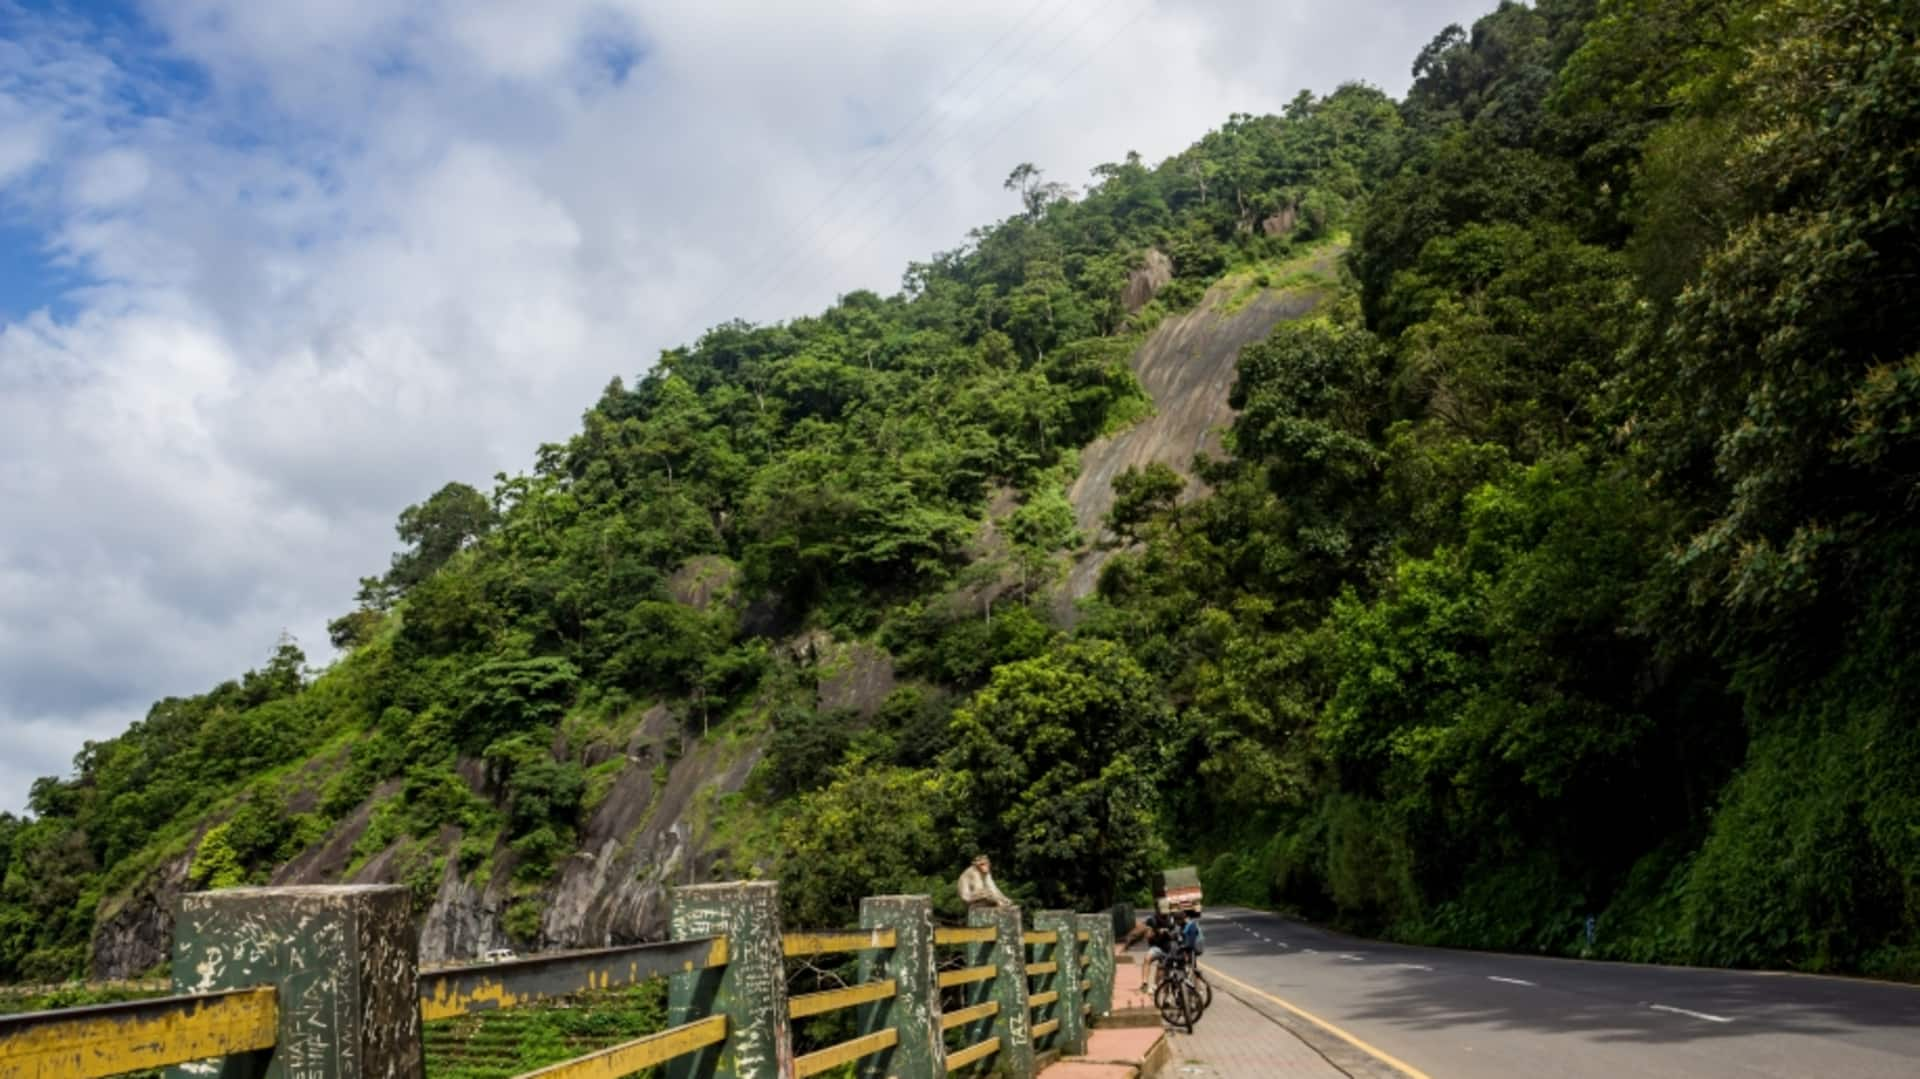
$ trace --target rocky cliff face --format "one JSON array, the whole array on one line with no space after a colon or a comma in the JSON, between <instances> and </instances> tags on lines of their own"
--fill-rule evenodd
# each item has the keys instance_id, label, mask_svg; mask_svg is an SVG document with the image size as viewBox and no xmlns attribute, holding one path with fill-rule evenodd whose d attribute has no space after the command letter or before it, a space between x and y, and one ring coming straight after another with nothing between
<instances>
[{"instance_id":1,"label":"rocky cliff face","mask_svg":"<svg viewBox=\"0 0 1920 1079\"><path fill-rule=\"evenodd\" d=\"M760 743L751 739L695 741L683 756L677 752L682 740L678 721L663 705L645 712L624 746L625 761L605 798L593 810L583 828L579 847L537 897L541 910L537 941L512 943L502 924L507 910L517 900L512 883L513 854L503 846L496 850L485 878L463 877L458 867L459 830L448 826L432 842L446 862L438 887L420 921L420 961L438 963L475 958L491 948L512 946L536 950L604 946L665 938L668 887L710 879L722 851L707 824L713 799L739 791L762 753ZM168 958L178 897L187 890L191 851L167 860L136 885L95 928L92 976L97 979L124 978L146 971ZM398 789L397 781L384 785L313 847L277 870L271 883L397 883L397 848L379 853L347 876L352 848L365 831L378 804ZM469 783L480 783L478 767L465 767Z\"/></svg>"},{"instance_id":2,"label":"rocky cliff face","mask_svg":"<svg viewBox=\"0 0 1920 1079\"><path fill-rule=\"evenodd\" d=\"M1228 403L1241 348L1265 338L1281 322L1311 314L1323 296L1315 287L1256 288L1248 279L1231 276L1214 285L1192 311L1164 319L1130 359L1132 369L1156 407L1154 416L1112 436L1095 441L1081 452L1081 472L1068 493L1081 533L1096 545L1077 559L1069 572L1058 613L1069 618L1071 602L1091 593L1110 554L1104 520L1113 503L1113 480L1127 469L1160 462L1191 480L1195 455L1221 455L1223 434L1234 418ZM1329 246L1304 259L1299 269L1331 278L1342 249ZM1184 497L1191 500L1204 493L1199 483L1190 483Z\"/></svg>"},{"instance_id":3,"label":"rocky cliff face","mask_svg":"<svg viewBox=\"0 0 1920 1079\"><path fill-rule=\"evenodd\" d=\"M192 858L187 852L165 860L139 884L131 895L110 913L104 913L95 926L90 976L95 982L136 977L167 961L171 953L174 913L180 896L190 889L187 881Z\"/></svg>"}]
</instances>

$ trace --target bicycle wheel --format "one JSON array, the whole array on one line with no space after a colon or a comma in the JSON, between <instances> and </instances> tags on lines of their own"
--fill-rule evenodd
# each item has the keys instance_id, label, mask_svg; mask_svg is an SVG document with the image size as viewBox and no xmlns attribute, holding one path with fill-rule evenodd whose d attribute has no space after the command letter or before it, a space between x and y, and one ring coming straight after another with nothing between
<instances>
[{"instance_id":1,"label":"bicycle wheel","mask_svg":"<svg viewBox=\"0 0 1920 1079\"><path fill-rule=\"evenodd\" d=\"M1186 1015L1186 1029L1190 1035L1196 1022L1202 1017L1206 1007L1200 988L1190 980L1180 987L1180 994L1183 1009Z\"/></svg>"},{"instance_id":2,"label":"bicycle wheel","mask_svg":"<svg viewBox=\"0 0 1920 1079\"><path fill-rule=\"evenodd\" d=\"M1161 982L1156 988L1154 996L1155 1006L1165 1024L1173 1027L1191 1029L1191 1017L1189 1013L1187 996L1182 991L1179 983L1170 979Z\"/></svg>"},{"instance_id":3,"label":"bicycle wheel","mask_svg":"<svg viewBox=\"0 0 1920 1079\"><path fill-rule=\"evenodd\" d=\"M1202 1012L1211 1006L1213 999L1213 988L1202 972L1196 968L1192 974L1192 979L1199 990L1202 1000L1201 1008Z\"/></svg>"}]
</instances>

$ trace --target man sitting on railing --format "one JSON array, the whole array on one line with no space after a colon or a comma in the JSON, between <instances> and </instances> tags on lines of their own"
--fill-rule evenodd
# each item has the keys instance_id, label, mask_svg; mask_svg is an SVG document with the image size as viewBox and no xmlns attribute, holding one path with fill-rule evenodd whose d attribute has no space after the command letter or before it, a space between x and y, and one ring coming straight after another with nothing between
<instances>
[{"instance_id":1,"label":"man sitting on railing","mask_svg":"<svg viewBox=\"0 0 1920 1079\"><path fill-rule=\"evenodd\" d=\"M961 875L958 882L958 891L961 899L971 909L1010 909L1015 905L996 886L991 876L989 857L984 854L977 854L970 865Z\"/></svg>"}]
</instances>

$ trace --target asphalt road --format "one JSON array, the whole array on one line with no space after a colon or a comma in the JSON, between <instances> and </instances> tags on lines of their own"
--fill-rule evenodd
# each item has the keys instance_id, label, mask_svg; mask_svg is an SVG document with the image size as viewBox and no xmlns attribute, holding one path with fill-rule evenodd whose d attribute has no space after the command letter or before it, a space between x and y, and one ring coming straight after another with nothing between
<instances>
[{"instance_id":1,"label":"asphalt road","mask_svg":"<svg viewBox=\"0 0 1920 1079\"><path fill-rule=\"evenodd\" d=\"M1207 950L1202 963L1343 1031L1378 1058L1390 1057L1433 1079L1548 1077L1734 1079L1920 1079L1920 987L1811 976L1632 965L1408 947L1346 937L1268 914L1233 908L1210 908L1205 921ZM1216 989L1232 991L1310 1036L1336 1062L1363 1058L1360 1051L1270 1000L1215 977ZM1376 1062L1373 1075L1395 1074Z\"/></svg>"}]
</instances>

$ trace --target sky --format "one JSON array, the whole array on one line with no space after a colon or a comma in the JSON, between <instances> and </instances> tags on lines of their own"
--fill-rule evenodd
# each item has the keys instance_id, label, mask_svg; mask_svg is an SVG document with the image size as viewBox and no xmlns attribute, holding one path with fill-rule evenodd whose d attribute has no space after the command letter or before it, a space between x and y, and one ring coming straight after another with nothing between
<instances>
[{"instance_id":1,"label":"sky","mask_svg":"<svg viewBox=\"0 0 1920 1079\"><path fill-rule=\"evenodd\" d=\"M83 742L115 736L160 697L198 693L265 661L282 632L295 637L316 665L331 661L324 623L350 608L359 577L385 569L399 511L453 479L488 489L494 474L526 470L539 443L564 439L610 378L644 373L661 351L731 317L767 322L815 311L851 290L897 291L906 262L963 245L967 232L1017 209L1001 181L1024 160L1071 185L1135 150L1151 163L1177 152L1235 112L1275 112L1297 93L1361 80L1401 95L1417 50L1449 22L1470 23L1492 0L948 0L813 0L809 3L639 0L178 0L151 4L0 0L0 746L0 810L21 810L33 777L65 774Z\"/></svg>"}]
</instances>

